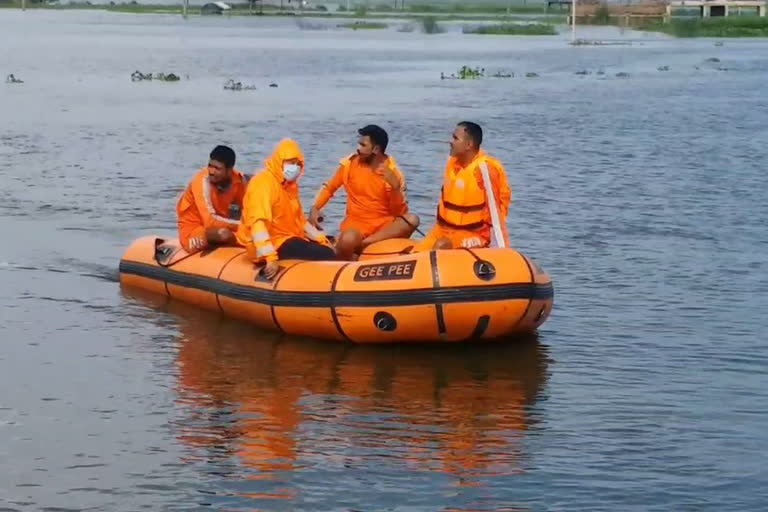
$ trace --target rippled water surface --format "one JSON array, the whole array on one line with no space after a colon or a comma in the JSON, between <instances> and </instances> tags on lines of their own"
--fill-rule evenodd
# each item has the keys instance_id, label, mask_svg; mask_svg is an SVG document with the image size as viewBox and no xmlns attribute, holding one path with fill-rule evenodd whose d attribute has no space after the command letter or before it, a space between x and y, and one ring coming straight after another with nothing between
<instances>
[{"instance_id":1,"label":"rippled water surface","mask_svg":"<svg viewBox=\"0 0 768 512\"><path fill-rule=\"evenodd\" d=\"M275 19L189 19L173 16L0 10L0 75L16 74L25 84L0 84L0 459L0 507L4 510L113 510L214 508L228 510L763 510L768 503L766 370L768 290L765 142L768 138L768 45L758 40L671 40L659 35L585 28L579 36L632 43L619 46L569 47L567 29L557 37L505 38L464 36L458 23L439 36L399 31L400 20L384 31L342 31L334 21ZM309 163L301 185L305 203L355 143L357 127L375 121L390 131L390 150L407 174L412 208L431 226L448 136L457 120L473 119L485 126L485 148L504 162L514 191L509 223L513 243L552 274L556 289L555 310L536 338L478 347L368 348L281 337L153 296L119 289L115 271L122 251L137 235L174 232L174 199L216 143L229 143L238 151L238 168L253 171L283 135L298 139ZM512 79L439 80L465 64L516 73ZM179 83L130 82L134 70L179 73ZM255 91L226 92L221 85L230 78L258 86ZM336 223L344 203L340 195L327 210Z\"/></svg>"}]
</instances>

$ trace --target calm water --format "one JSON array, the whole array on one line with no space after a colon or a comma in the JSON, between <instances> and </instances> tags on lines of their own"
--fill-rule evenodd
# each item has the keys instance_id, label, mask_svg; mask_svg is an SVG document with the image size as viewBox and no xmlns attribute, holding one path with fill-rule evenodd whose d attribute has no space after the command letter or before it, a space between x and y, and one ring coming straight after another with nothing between
<instances>
[{"instance_id":1,"label":"calm water","mask_svg":"<svg viewBox=\"0 0 768 512\"><path fill-rule=\"evenodd\" d=\"M2 510L258 509L276 510L762 510L768 505L768 397L766 391L768 281L765 143L768 138L768 45L759 41L676 41L648 34L586 29L579 36L631 41L632 46L568 47L568 33L546 38L490 38L461 36L459 24L440 36L388 31L299 30L293 20L194 19L87 12L0 12L0 75L16 74L25 84L0 84L0 495ZM121 290L114 276L124 246L140 234L174 232L174 198L216 143L232 144L241 170L255 169L282 136L294 136L309 158L301 196L308 202L340 158L354 149L357 127L375 121L390 130L392 151L408 175L412 205L430 228L449 135L455 122L467 118L484 124L487 150L505 163L514 190L509 225L514 244L552 273L556 287L555 310L536 338L484 347L365 348L278 337L198 310ZM439 80L464 64L515 72L515 79ZM179 83L132 83L128 76L135 70L181 74ZM259 87L256 91L223 91L228 77ZM343 205L340 196L327 211L335 224Z\"/></svg>"}]
</instances>

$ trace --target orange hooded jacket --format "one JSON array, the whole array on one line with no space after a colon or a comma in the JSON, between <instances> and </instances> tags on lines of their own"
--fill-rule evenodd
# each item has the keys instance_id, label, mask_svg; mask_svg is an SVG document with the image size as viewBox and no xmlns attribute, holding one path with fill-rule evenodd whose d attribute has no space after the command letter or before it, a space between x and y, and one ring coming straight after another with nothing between
<instances>
[{"instance_id":1,"label":"orange hooded jacket","mask_svg":"<svg viewBox=\"0 0 768 512\"><path fill-rule=\"evenodd\" d=\"M223 192L209 182L207 166L198 171L178 200L176 207L179 240L183 248L190 253L203 249L207 246L205 230L212 227L219 228L224 227L233 231L237 230L247 180L244 175L235 169L232 170L231 185Z\"/></svg>"},{"instance_id":2,"label":"orange hooded jacket","mask_svg":"<svg viewBox=\"0 0 768 512\"><path fill-rule=\"evenodd\" d=\"M265 168L249 181L243 201L243 211L241 223L236 233L237 241L246 248L251 259L257 262L264 260L268 262L278 260L277 251L284 242L293 237L316 241L328 245L328 239L308 223L302 209L297 181L304 174L304 157L298 144L290 139L283 139L278 144L272 155L265 160ZM295 181L287 181L283 176L283 161L298 158L301 172Z\"/></svg>"}]
</instances>

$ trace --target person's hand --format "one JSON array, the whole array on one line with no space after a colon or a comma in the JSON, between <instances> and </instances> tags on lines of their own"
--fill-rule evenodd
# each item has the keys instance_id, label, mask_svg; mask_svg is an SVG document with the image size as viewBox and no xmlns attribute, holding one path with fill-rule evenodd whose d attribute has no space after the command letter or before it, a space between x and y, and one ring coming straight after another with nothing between
<instances>
[{"instance_id":1,"label":"person's hand","mask_svg":"<svg viewBox=\"0 0 768 512\"><path fill-rule=\"evenodd\" d=\"M219 239L219 243L223 245L231 245L236 243L235 235L230 229L221 227L218 231Z\"/></svg>"},{"instance_id":2,"label":"person's hand","mask_svg":"<svg viewBox=\"0 0 768 512\"><path fill-rule=\"evenodd\" d=\"M227 228L221 227L211 227L206 229L206 238L209 244L214 245L230 245L235 243L235 237L233 232Z\"/></svg>"},{"instance_id":3,"label":"person's hand","mask_svg":"<svg viewBox=\"0 0 768 512\"><path fill-rule=\"evenodd\" d=\"M313 206L310 210L309 223L318 229L322 229L320 225L321 217L319 209Z\"/></svg>"},{"instance_id":4,"label":"person's hand","mask_svg":"<svg viewBox=\"0 0 768 512\"><path fill-rule=\"evenodd\" d=\"M375 170L374 168L374 173L381 177L392 187L393 191L396 191L400 189L400 182L397 176L393 170L389 166L387 161L385 159Z\"/></svg>"},{"instance_id":5,"label":"person's hand","mask_svg":"<svg viewBox=\"0 0 768 512\"><path fill-rule=\"evenodd\" d=\"M271 261L266 263L266 264L262 270L262 274L268 279L272 279L276 275L279 270L279 263L276 261Z\"/></svg>"}]
</instances>

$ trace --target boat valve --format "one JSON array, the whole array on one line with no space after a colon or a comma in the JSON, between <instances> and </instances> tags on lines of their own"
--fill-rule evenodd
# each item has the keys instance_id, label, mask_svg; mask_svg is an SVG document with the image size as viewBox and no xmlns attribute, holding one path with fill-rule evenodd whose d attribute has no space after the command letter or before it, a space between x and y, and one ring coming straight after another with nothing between
<instances>
[{"instance_id":1,"label":"boat valve","mask_svg":"<svg viewBox=\"0 0 768 512\"><path fill-rule=\"evenodd\" d=\"M377 328L383 331L393 331L397 328L397 323L394 317L390 314L386 312L379 312L374 315L374 323Z\"/></svg>"},{"instance_id":2,"label":"boat valve","mask_svg":"<svg viewBox=\"0 0 768 512\"><path fill-rule=\"evenodd\" d=\"M476 260L473 266L473 270L476 276L480 279L486 281L492 280L495 276L496 272L495 268L491 262L484 260Z\"/></svg>"}]
</instances>

